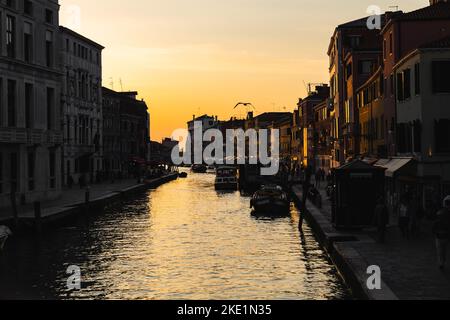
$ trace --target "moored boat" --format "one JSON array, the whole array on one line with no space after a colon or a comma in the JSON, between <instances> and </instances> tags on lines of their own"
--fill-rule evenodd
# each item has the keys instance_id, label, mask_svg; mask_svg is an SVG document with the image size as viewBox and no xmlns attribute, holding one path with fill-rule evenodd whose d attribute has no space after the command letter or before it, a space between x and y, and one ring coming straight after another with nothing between
<instances>
[{"instance_id":1,"label":"moored boat","mask_svg":"<svg viewBox=\"0 0 450 320\"><path fill-rule=\"evenodd\" d=\"M275 185L263 185L261 189L254 194L250 204L251 208L253 208L256 213L263 213L273 215L280 215L289 213L290 207L290 202L287 193L283 191L282 187Z\"/></svg>"},{"instance_id":2,"label":"moored boat","mask_svg":"<svg viewBox=\"0 0 450 320\"><path fill-rule=\"evenodd\" d=\"M197 165L193 165L191 169L194 173L206 173L207 171L207 166L200 164L195 164Z\"/></svg>"},{"instance_id":3,"label":"moored boat","mask_svg":"<svg viewBox=\"0 0 450 320\"><path fill-rule=\"evenodd\" d=\"M215 188L217 190L232 190L234 191L238 189L237 169L233 167L227 166L221 166L216 169Z\"/></svg>"}]
</instances>

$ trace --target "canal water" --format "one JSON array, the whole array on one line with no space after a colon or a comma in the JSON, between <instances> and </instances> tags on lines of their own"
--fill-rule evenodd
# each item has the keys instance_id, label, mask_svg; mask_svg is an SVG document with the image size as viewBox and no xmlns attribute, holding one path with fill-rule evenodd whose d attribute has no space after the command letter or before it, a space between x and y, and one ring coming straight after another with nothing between
<instances>
[{"instance_id":1,"label":"canal water","mask_svg":"<svg viewBox=\"0 0 450 320\"><path fill-rule=\"evenodd\" d=\"M253 217L250 213L249 197L241 196L239 192L228 193L214 191L214 174L189 174L188 178L171 182L129 201L107 208L105 212L45 232L39 237L12 238L0 256L0 298L72 299L305 299L346 299L350 297L349 292L340 280L336 270L314 237L310 228L305 224L303 236L298 230L299 213L293 205L290 217L273 219ZM67 291L67 268L73 264L81 269L82 290Z\"/></svg>"}]
</instances>

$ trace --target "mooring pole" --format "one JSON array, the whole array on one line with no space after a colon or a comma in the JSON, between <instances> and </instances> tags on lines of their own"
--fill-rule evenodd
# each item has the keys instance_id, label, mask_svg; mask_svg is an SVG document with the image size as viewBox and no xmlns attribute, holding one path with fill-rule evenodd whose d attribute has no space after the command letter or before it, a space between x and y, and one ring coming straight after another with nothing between
<instances>
[{"instance_id":1,"label":"mooring pole","mask_svg":"<svg viewBox=\"0 0 450 320\"><path fill-rule=\"evenodd\" d=\"M34 208L35 224L36 230L39 234L41 231L41 203L37 201L35 202L34 203Z\"/></svg>"},{"instance_id":2,"label":"mooring pole","mask_svg":"<svg viewBox=\"0 0 450 320\"><path fill-rule=\"evenodd\" d=\"M11 192L11 206L13 213L14 222L16 229L17 227L19 222L18 213L17 205L16 200L16 193L14 189Z\"/></svg>"},{"instance_id":3,"label":"mooring pole","mask_svg":"<svg viewBox=\"0 0 450 320\"><path fill-rule=\"evenodd\" d=\"M85 194L85 213L88 214L89 214L89 210L90 194L90 188L89 185L86 189Z\"/></svg>"}]
</instances>

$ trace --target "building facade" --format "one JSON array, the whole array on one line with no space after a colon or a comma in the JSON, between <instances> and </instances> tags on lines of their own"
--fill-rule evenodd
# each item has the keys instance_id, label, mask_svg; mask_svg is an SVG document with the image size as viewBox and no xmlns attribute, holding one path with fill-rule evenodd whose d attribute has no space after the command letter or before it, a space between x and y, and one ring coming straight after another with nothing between
<instances>
[{"instance_id":1,"label":"building facade","mask_svg":"<svg viewBox=\"0 0 450 320\"><path fill-rule=\"evenodd\" d=\"M199 117L193 115L193 119L187 123L188 131L190 138L190 146L186 146L186 150L190 155L191 160L191 164L202 164L197 162L203 162L203 153L205 148L211 143L207 141L203 141L203 136L204 132L210 129L218 129L219 125L218 116L213 116L203 115ZM195 154L195 148L196 142L201 146L201 155L202 161L194 161L200 159L196 159ZM201 137L196 135L196 131L197 132L201 133ZM201 131L200 129L197 125L201 124ZM201 143L196 141L201 139ZM197 155L197 158L199 158L200 155Z\"/></svg>"},{"instance_id":2,"label":"building facade","mask_svg":"<svg viewBox=\"0 0 450 320\"><path fill-rule=\"evenodd\" d=\"M386 13L386 24L381 32L383 47L383 69L385 93L383 97L383 105L385 112L385 121L387 121L387 129L389 133L387 144L389 156L395 156L397 152L396 97L396 89L397 85L394 70L395 65L409 53L424 44L435 41L450 35L450 3L443 1L431 1L430 6L406 13L400 12Z\"/></svg>"},{"instance_id":3,"label":"building facade","mask_svg":"<svg viewBox=\"0 0 450 320\"><path fill-rule=\"evenodd\" d=\"M417 173L407 181L407 185L419 195L426 209L433 200L433 191L437 191L441 197L450 193L450 85L449 77L450 69L450 37L442 39L422 46L405 57L393 68L397 81L397 93L396 97L398 130L398 142L397 147L399 156L412 157L417 161Z\"/></svg>"},{"instance_id":4,"label":"building facade","mask_svg":"<svg viewBox=\"0 0 450 320\"><path fill-rule=\"evenodd\" d=\"M372 73L374 61L376 61L378 52L381 51L381 39L378 30L369 30L367 27L367 18L362 18L338 26L335 30L330 42L328 50L329 62L330 86L330 97L333 105L332 120L332 128L333 148L332 155L334 167L344 164L348 160L358 155L359 140L358 125L359 118L356 106L356 90L368 77ZM386 16L382 15L381 20L384 25L385 17Z\"/></svg>"},{"instance_id":5,"label":"building facade","mask_svg":"<svg viewBox=\"0 0 450 320\"><path fill-rule=\"evenodd\" d=\"M16 194L16 201L23 203L53 199L60 195L61 187L61 160L62 140L60 102L62 75L59 58L59 1L42 0L28 1L20 1L0 0L0 170L0 207L11 205L10 194Z\"/></svg>"},{"instance_id":6,"label":"building facade","mask_svg":"<svg viewBox=\"0 0 450 320\"><path fill-rule=\"evenodd\" d=\"M105 172L109 175L119 175L123 177L133 175L137 166L150 161L150 140L148 107L144 101L136 99L138 92L118 92L102 87L103 111L103 167Z\"/></svg>"},{"instance_id":7,"label":"building facade","mask_svg":"<svg viewBox=\"0 0 450 320\"><path fill-rule=\"evenodd\" d=\"M331 137L331 112L327 102L327 99L321 103L315 106L313 109L315 119L314 122L314 144L315 166L316 170L323 169L327 173L329 172L332 166L331 149L332 145L330 137Z\"/></svg>"},{"instance_id":8,"label":"building facade","mask_svg":"<svg viewBox=\"0 0 450 320\"><path fill-rule=\"evenodd\" d=\"M330 94L330 88L326 84L315 86L315 91L310 91L307 97L299 100L298 104L299 120L302 130L301 129L300 148L301 150L300 161L303 166L314 166L315 162L314 128L314 107L327 100Z\"/></svg>"},{"instance_id":9,"label":"building facade","mask_svg":"<svg viewBox=\"0 0 450 320\"><path fill-rule=\"evenodd\" d=\"M359 142L360 144L359 148L361 156L367 158L378 159L387 157L387 150L386 141L388 141L388 135L389 135L387 122L384 115L384 110L382 102L384 95L384 81L381 67L379 67L377 71L359 88L357 90L357 105L359 116L359 129L360 137Z\"/></svg>"},{"instance_id":10,"label":"building facade","mask_svg":"<svg viewBox=\"0 0 450 320\"><path fill-rule=\"evenodd\" d=\"M80 179L90 182L95 181L102 168L102 89L102 50L105 48L67 28L60 27L63 76L62 94L64 145L62 158L63 170L63 180L66 185L70 181L78 183Z\"/></svg>"}]
</instances>

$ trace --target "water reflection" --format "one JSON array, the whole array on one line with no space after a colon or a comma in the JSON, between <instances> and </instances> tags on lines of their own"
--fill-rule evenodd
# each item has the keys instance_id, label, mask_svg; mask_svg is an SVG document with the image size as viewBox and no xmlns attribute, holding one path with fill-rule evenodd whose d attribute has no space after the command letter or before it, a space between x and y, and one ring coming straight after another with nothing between
<instances>
[{"instance_id":1,"label":"water reflection","mask_svg":"<svg viewBox=\"0 0 450 320\"><path fill-rule=\"evenodd\" d=\"M91 217L88 224L83 218L75 224L45 233L39 242L36 238L13 239L0 257L0 297L17 298L152 299L338 299L348 297L348 293L337 276L334 268L314 238L308 226L300 237L298 230L298 212L293 206L289 217L268 218L251 216L249 206L250 198L237 192L216 192L213 187L214 175L189 174L188 178L172 182L149 192L132 201L111 207L103 214ZM81 266L83 286L81 291L70 292L66 290L66 268L71 265Z\"/></svg>"}]
</instances>

